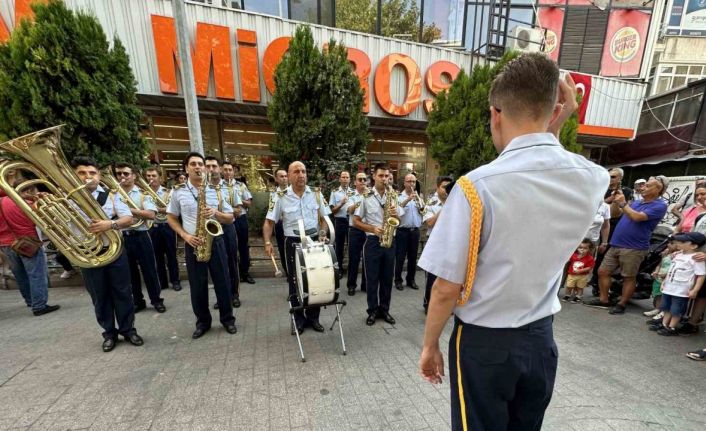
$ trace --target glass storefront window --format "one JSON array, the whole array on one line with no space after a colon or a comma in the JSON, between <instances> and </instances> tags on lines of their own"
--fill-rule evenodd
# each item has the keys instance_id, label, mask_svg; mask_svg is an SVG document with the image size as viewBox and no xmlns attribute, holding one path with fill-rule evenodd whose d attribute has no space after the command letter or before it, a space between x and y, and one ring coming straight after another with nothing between
<instances>
[{"instance_id":1,"label":"glass storefront window","mask_svg":"<svg viewBox=\"0 0 706 431\"><path fill-rule=\"evenodd\" d=\"M466 19L466 33L465 48L476 50L480 48L480 53L485 53L487 40L489 16L489 4L469 4L468 7Z\"/></svg>"},{"instance_id":2,"label":"glass storefront window","mask_svg":"<svg viewBox=\"0 0 706 431\"><path fill-rule=\"evenodd\" d=\"M462 42L464 10L464 6L465 0L438 0L434 1L425 1L423 15L424 27L433 26L439 29L438 35L431 43L447 46L461 46Z\"/></svg>"},{"instance_id":3,"label":"glass storefront window","mask_svg":"<svg viewBox=\"0 0 706 431\"><path fill-rule=\"evenodd\" d=\"M311 23L318 23L318 0L290 0L291 8L291 19Z\"/></svg>"},{"instance_id":4,"label":"glass storefront window","mask_svg":"<svg viewBox=\"0 0 706 431\"><path fill-rule=\"evenodd\" d=\"M284 17L288 16L288 0L242 0L244 3L244 9L250 11Z\"/></svg>"}]
</instances>

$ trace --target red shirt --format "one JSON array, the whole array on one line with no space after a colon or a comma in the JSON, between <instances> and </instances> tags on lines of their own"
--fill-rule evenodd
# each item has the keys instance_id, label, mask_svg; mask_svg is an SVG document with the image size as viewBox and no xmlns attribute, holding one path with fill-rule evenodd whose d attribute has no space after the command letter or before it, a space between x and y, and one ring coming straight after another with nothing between
<instances>
[{"instance_id":1,"label":"red shirt","mask_svg":"<svg viewBox=\"0 0 706 431\"><path fill-rule=\"evenodd\" d=\"M1 197L0 202L4 216L0 215L0 246L10 246L18 236L28 236L39 239L35 226L31 219L8 197ZM14 233L7 227L9 222Z\"/></svg>"},{"instance_id":2,"label":"red shirt","mask_svg":"<svg viewBox=\"0 0 706 431\"><path fill-rule=\"evenodd\" d=\"M595 261L592 255L588 254L584 255L583 257L579 257L578 253L576 252L571 256L568 270L568 274L573 275L587 275L585 274L579 274L577 271L587 268L593 268L595 264Z\"/></svg>"}]
</instances>

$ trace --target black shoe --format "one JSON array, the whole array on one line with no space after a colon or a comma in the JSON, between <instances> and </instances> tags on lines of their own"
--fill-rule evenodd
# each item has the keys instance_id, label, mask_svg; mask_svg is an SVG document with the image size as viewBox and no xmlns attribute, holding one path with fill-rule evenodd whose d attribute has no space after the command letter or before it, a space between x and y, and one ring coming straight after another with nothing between
<instances>
[{"instance_id":1,"label":"black shoe","mask_svg":"<svg viewBox=\"0 0 706 431\"><path fill-rule=\"evenodd\" d=\"M216 303L213 305L213 309L217 309L215 310L219 309L219 305L220 304Z\"/></svg>"},{"instance_id":2,"label":"black shoe","mask_svg":"<svg viewBox=\"0 0 706 431\"><path fill-rule=\"evenodd\" d=\"M408 287L414 290L419 290L419 286L414 282L410 283L412 284L408 283L407 286Z\"/></svg>"},{"instance_id":3,"label":"black shoe","mask_svg":"<svg viewBox=\"0 0 706 431\"><path fill-rule=\"evenodd\" d=\"M300 336L304 331L304 325L302 324L297 324L296 326L292 326L291 331L291 335L293 336L295 335L295 331L299 333Z\"/></svg>"},{"instance_id":4,"label":"black shoe","mask_svg":"<svg viewBox=\"0 0 706 431\"><path fill-rule=\"evenodd\" d=\"M698 326L693 325L690 323L686 323L678 329L678 333L681 335L693 335L698 334L699 330Z\"/></svg>"},{"instance_id":5,"label":"black shoe","mask_svg":"<svg viewBox=\"0 0 706 431\"><path fill-rule=\"evenodd\" d=\"M656 322L658 323L648 325L648 329L651 331L658 331L662 329L664 329L664 327L661 321Z\"/></svg>"},{"instance_id":6,"label":"black shoe","mask_svg":"<svg viewBox=\"0 0 706 431\"><path fill-rule=\"evenodd\" d=\"M225 325L225 327L226 331L230 334L236 334L237 332L237 328L235 324L230 324L232 325Z\"/></svg>"},{"instance_id":7,"label":"black shoe","mask_svg":"<svg viewBox=\"0 0 706 431\"><path fill-rule=\"evenodd\" d=\"M383 320L389 324L393 324L393 326L396 322L396 321L387 311L381 313L381 318L382 316Z\"/></svg>"},{"instance_id":8,"label":"black shoe","mask_svg":"<svg viewBox=\"0 0 706 431\"><path fill-rule=\"evenodd\" d=\"M403 286L402 282L395 282L395 288L400 291L402 291L404 287Z\"/></svg>"},{"instance_id":9,"label":"black shoe","mask_svg":"<svg viewBox=\"0 0 706 431\"><path fill-rule=\"evenodd\" d=\"M57 310L61 307L58 305L48 305L43 308L42 309L33 311L33 315L36 316L40 316Z\"/></svg>"},{"instance_id":10,"label":"black shoe","mask_svg":"<svg viewBox=\"0 0 706 431\"><path fill-rule=\"evenodd\" d=\"M361 291L363 292L367 292L367 288L365 286L361 286Z\"/></svg>"},{"instance_id":11,"label":"black shoe","mask_svg":"<svg viewBox=\"0 0 706 431\"><path fill-rule=\"evenodd\" d=\"M134 312L137 313L141 311L146 309L146 303L142 303L138 304L135 304L134 307Z\"/></svg>"},{"instance_id":12,"label":"black shoe","mask_svg":"<svg viewBox=\"0 0 706 431\"><path fill-rule=\"evenodd\" d=\"M241 277L241 282L246 282L250 284L255 284L255 280L253 278L250 274L244 275L246 276Z\"/></svg>"},{"instance_id":13,"label":"black shoe","mask_svg":"<svg viewBox=\"0 0 706 431\"><path fill-rule=\"evenodd\" d=\"M131 344L137 346L142 346L144 343L144 341L141 336L140 336L136 333L132 333L127 335L123 335L124 339L130 343Z\"/></svg>"},{"instance_id":14,"label":"black shoe","mask_svg":"<svg viewBox=\"0 0 706 431\"><path fill-rule=\"evenodd\" d=\"M373 314L369 314L366 320L366 325L371 326L375 324L375 315Z\"/></svg>"},{"instance_id":15,"label":"black shoe","mask_svg":"<svg viewBox=\"0 0 706 431\"><path fill-rule=\"evenodd\" d=\"M162 313L166 312L166 308L163 303L157 303L159 304L155 304L154 307L157 312Z\"/></svg>"},{"instance_id":16,"label":"black shoe","mask_svg":"<svg viewBox=\"0 0 706 431\"><path fill-rule=\"evenodd\" d=\"M175 282L173 283L172 284L172 288L174 291L178 291L182 290L182 286L181 286L180 282Z\"/></svg>"},{"instance_id":17,"label":"black shoe","mask_svg":"<svg viewBox=\"0 0 706 431\"><path fill-rule=\"evenodd\" d=\"M192 335L192 339L197 339L204 335L210 328L196 328Z\"/></svg>"},{"instance_id":18,"label":"black shoe","mask_svg":"<svg viewBox=\"0 0 706 431\"><path fill-rule=\"evenodd\" d=\"M618 304L616 304L609 312L609 314L616 315L620 315L625 314L626 308L625 306Z\"/></svg>"},{"instance_id":19,"label":"black shoe","mask_svg":"<svg viewBox=\"0 0 706 431\"><path fill-rule=\"evenodd\" d=\"M348 288L348 295L350 296L354 296L356 292L355 288Z\"/></svg>"},{"instance_id":20,"label":"black shoe","mask_svg":"<svg viewBox=\"0 0 706 431\"><path fill-rule=\"evenodd\" d=\"M312 322L311 323L311 327L314 331L319 332L324 332L325 330L325 329L318 321L314 321Z\"/></svg>"},{"instance_id":21,"label":"black shoe","mask_svg":"<svg viewBox=\"0 0 706 431\"><path fill-rule=\"evenodd\" d=\"M592 300L583 302L583 305L595 308L604 309L610 309L612 305L610 302L602 302L597 298L592 299Z\"/></svg>"},{"instance_id":22,"label":"black shoe","mask_svg":"<svg viewBox=\"0 0 706 431\"><path fill-rule=\"evenodd\" d=\"M238 297L234 297L232 300L232 306L235 308L239 308L241 306L241 302L239 298Z\"/></svg>"},{"instance_id":23,"label":"black shoe","mask_svg":"<svg viewBox=\"0 0 706 431\"><path fill-rule=\"evenodd\" d=\"M103 352L108 352L112 351L115 347L117 343L117 339L115 338L106 338L102 344L102 348Z\"/></svg>"},{"instance_id":24,"label":"black shoe","mask_svg":"<svg viewBox=\"0 0 706 431\"><path fill-rule=\"evenodd\" d=\"M657 334L663 336L677 336L678 334L676 329L675 328L667 327L663 327L657 331Z\"/></svg>"}]
</instances>

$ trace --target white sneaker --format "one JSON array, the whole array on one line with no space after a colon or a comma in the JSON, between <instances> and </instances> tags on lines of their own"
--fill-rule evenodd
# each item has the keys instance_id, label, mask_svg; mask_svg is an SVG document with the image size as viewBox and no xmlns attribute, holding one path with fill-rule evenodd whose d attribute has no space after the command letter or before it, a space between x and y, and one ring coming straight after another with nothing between
<instances>
[{"instance_id":1,"label":"white sneaker","mask_svg":"<svg viewBox=\"0 0 706 431\"><path fill-rule=\"evenodd\" d=\"M643 312L643 315L647 317L652 317L660 313L660 310L658 309L654 309L649 311Z\"/></svg>"},{"instance_id":2,"label":"white sneaker","mask_svg":"<svg viewBox=\"0 0 706 431\"><path fill-rule=\"evenodd\" d=\"M660 311L660 312L652 317L652 320L662 320L664 316L664 312Z\"/></svg>"},{"instance_id":3,"label":"white sneaker","mask_svg":"<svg viewBox=\"0 0 706 431\"><path fill-rule=\"evenodd\" d=\"M74 270L67 271L65 270L60 276L61 279L68 279L72 277L72 276L76 274L76 271Z\"/></svg>"}]
</instances>

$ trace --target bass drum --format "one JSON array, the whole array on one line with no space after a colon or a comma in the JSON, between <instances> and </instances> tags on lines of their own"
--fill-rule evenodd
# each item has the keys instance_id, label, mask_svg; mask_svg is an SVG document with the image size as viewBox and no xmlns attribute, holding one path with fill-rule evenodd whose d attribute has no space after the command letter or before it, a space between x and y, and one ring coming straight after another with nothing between
<instances>
[{"instance_id":1,"label":"bass drum","mask_svg":"<svg viewBox=\"0 0 706 431\"><path fill-rule=\"evenodd\" d=\"M298 243L295 247L295 259L297 291L301 306L325 305L337 302L339 288L338 265L333 245L318 243L314 245L304 248Z\"/></svg>"}]
</instances>

